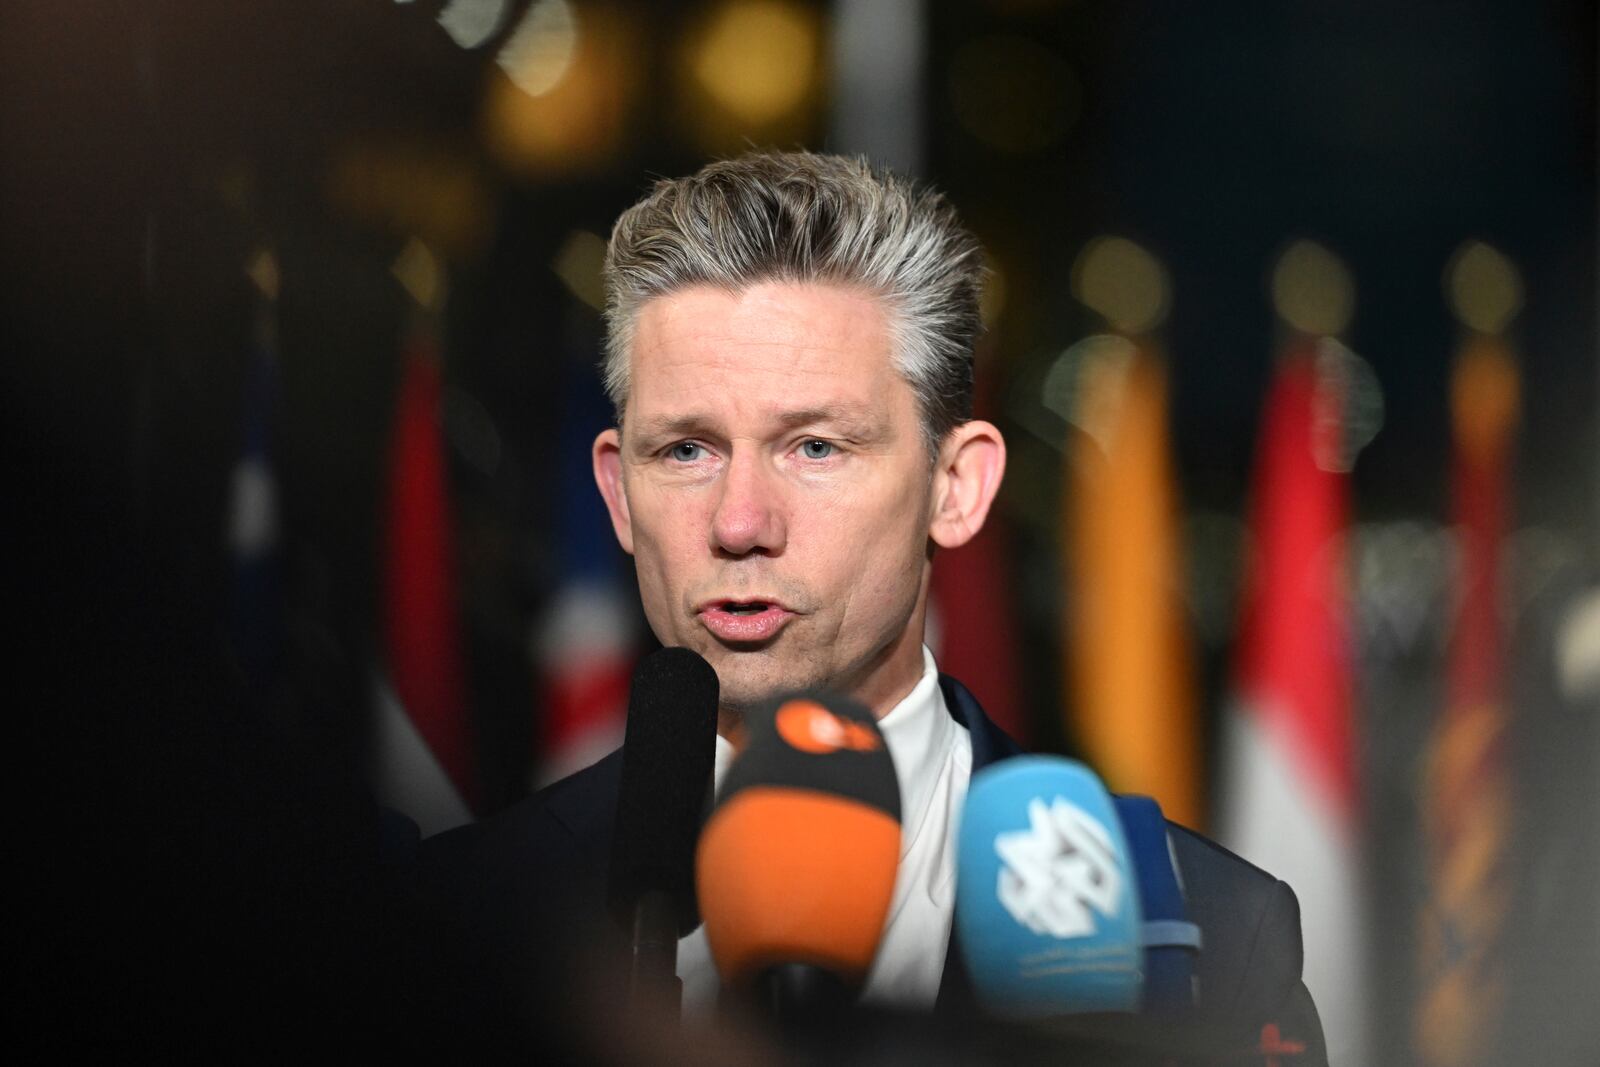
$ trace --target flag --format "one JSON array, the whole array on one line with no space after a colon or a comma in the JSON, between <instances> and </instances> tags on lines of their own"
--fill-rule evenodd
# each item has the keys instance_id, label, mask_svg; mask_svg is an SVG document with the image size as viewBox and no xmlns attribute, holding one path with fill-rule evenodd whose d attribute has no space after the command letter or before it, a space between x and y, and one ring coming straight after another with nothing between
<instances>
[{"instance_id":1,"label":"flag","mask_svg":"<svg viewBox=\"0 0 1600 1067\"><path fill-rule=\"evenodd\" d=\"M959 549L938 551L933 558L925 639L941 672L959 679L978 698L990 720L1025 747L1032 734L1023 702L1015 589L1008 557L1006 521L996 501L979 533ZM983 351L979 356L974 385L974 417L989 419L993 410L994 376L985 372L991 352Z\"/></svg>"},{"instance_id":2,"label":"flag","mask_svg":"<svg viewBox=\"0 0 1600 1067\"><path fill-rule=\"evenodd\" d=\"M1444 1067L1481 1062L1495 1035L1505 994L1498 941L1510 901L1507 861L1511 811L1511 785L1506 753L1505 655L1499 589L1503 539L1506 521L1511 436L1516 418L1518 378L1507 344L1497 337L1479 336L1465 345L1456 362L1452 379L1453 505L1458 547L1456 615L1448 649L1445 707L1436 724L1425 768L1422 808L1426 845L1429 898L1422 916L1419 1000L1413 1025L1420 1061Z\"/></svg>"},{"instance_id":3,"label":"flag","mask_svg":"<svg viewBox=\"0 0 1600 1067\"><path fill-rule=\"evenodd\" d=\"M439 420L442 385L439 353L431 335L422 331L406 353L390 444L382 599L383 671L378 686L375 768L379 799L414 819L425 835L470 821L479 798L475 754L460 624L447 468Z\"/></svg>"},{"instance_id":4,"label":"flag","mask_svg":"<svg viewBox=\"0 0 1600 1067\"><path fill-rule=\"evenodd\" d=\"M1167 386L1164 366L1156 352L1120 338L1107 338L1115 344L1090 347L1077 376L1072 419L1100 448L1087 458L1083 449L1067 449L1063 491L1066 601L1071 606L1064 630L1069 731L1112 789L1155 797L1169 819L1190 827L1202 826L1201 754L1191 645L1183 609L1183 575L1167 429Z\"/></svg>"},{"instance_id":5,"label":"flag","mask_svg":"<svg viewBox=\"0 0 1600 1067\"><path fill-rule=\"evenodd\" d=\"M535 626L532 644L543 713L535 736L538 747L532 784L537 788L586 767L623 742L627 703L638 633L635 597L604 504L594 482L590 457L592 439L610 420L609 405L593 372L585 367L569 370L558 438L557 536L558 584L551 602Z\"/></svg>"},{"instance_id":6,"label":"flag","mask_svg":"<svg viewBox=\"0 0 1600 1067\"><path fill-rule=\"evenodd\" d=\"M1348 513L1346 418L1352 355L1333 339L1293 341L1280 360L1267 400L1256 458L1241 626L1236 653L1233 699L1225 727L1220 832L1222 843L1289 883L1299 898L1305 947L1304 979L1320 1010L1332 1063L1365 1063L1365 938L1359 809L1353 739L1353 686L1342 545Z\"/></svg>"},{"instance_id":7,"label":"flag","mask_svg":"<svg viewBox=\"0 0 1600 1067\"><path fill-rule=\"evenodd\" d=\"M1024 712L1017 664L1018 644L1015 603L1006 562L1005 532L1001 518L992 512L982 530L964 546L935 554L931 575L928 641L940 671L960 679L980 701L988 717L1011 737L1025 745L1030 734Z\"/></svg>"}]
</instances>

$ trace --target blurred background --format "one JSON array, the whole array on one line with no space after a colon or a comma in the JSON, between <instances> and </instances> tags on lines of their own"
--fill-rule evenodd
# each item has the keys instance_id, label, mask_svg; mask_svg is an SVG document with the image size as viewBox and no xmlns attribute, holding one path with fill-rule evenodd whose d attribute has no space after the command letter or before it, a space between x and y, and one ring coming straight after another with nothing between
<instances>
[{"instance_id":1,"label":"blurred background","mask_svg":"<svg viewBox=\"0 0 1600 1067\"><path fill-rule=\"evenodd\" d=\"M62 966L38 1003L83 1005L89 989L149 1010L150 1027L175 1008L146 990L138 973L175 957L203 973L219 929L251 915L226 945L260 956L251 973L305 976L338 921L377 883L349 877L351 850L372 849L380 802L415 817L426 834L495 811L618 744L632 663L652 646L594 487L587 444L611 417L595 371L601 341L599 267L611 221L657 179L754 147L859 153L930 181L950 196L989 254L978 396L1011 444L998 510L979 541L936 562L933 637L942 666L1034 749L1090 759L1114 788L1160 799L1167 812L1289 880L1301 896L1311 985L1343 1063L1593 1062L1600 1023L1584 1008L1600 978L1600 358L1596 358L1596 9L1585 3L1088 3L1087 0L285 0L271 5L21 3L0 14L0 298L19 703L33 712L18 766L40 781L18 841L44 876L32 884L38 957ZM358 972L367 943L337 928Z\"/></svg>"}]
</instances>

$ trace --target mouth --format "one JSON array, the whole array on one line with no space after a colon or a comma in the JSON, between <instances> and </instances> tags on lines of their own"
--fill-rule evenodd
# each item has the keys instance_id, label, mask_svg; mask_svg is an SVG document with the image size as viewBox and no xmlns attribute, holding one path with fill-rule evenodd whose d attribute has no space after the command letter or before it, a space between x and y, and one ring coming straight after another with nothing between
<instances>
[{"instance_id":1,"label":"mouth","mask_svg":"<svg viewBox=\"0 0 1600 1067\"><path fill-rule=\"evenodd\" d=\"M724 643L739 645L758 643L773 639L796 614L776 600L756 598L729 598L709 601L697 608L697 615L708 631Z\"/></svg>"}]
</instances>

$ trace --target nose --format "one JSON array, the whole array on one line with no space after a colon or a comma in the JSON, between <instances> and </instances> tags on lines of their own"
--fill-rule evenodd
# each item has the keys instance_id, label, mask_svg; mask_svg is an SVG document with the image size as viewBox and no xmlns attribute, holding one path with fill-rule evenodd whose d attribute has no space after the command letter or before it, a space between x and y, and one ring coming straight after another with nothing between
<instances>
[{"instance_id":1,"label":"nose","mask_svg":"<svg viewBox=\"0 0 1600 1067\"><path fill-rule=\"evenodd\" d=\"M711 526L712 546L717 551L737 558L753 554L776 555L782 551L786 541L786 517L778 475L756 455L735 453L724 470Z\"/></svg>"}]
</instances>

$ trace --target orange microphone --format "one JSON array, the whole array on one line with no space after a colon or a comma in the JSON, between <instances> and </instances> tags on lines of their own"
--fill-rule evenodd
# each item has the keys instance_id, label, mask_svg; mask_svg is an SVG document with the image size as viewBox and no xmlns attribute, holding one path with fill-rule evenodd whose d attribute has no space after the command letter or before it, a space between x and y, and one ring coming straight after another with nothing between
<instances>
[{"instance_id":1,"label":"orange microphone","mask_svg":"<svg viewBox=\"0 0 1600 1067\"><path fill-rule=\"evenodd\" d=\"M696 857L696 887L711 952L726 988L753 996L782 1021L845 1004L859 992L879 945L889 910L900 856L901 818L898 783L888 749L869 711L849 699L810 693L789 699L747 717L745 747L726 775L718 804L701 834Z\"/></svg>"}]
</instances>

